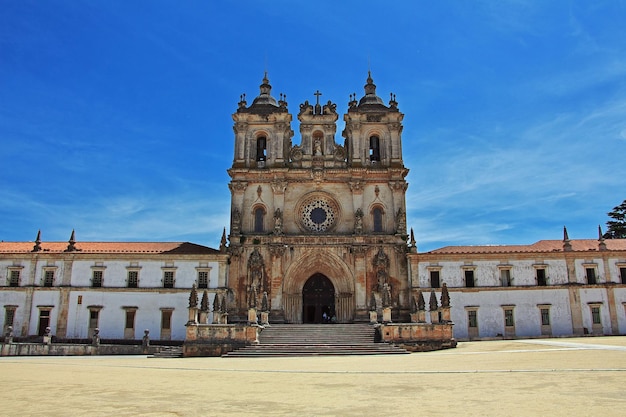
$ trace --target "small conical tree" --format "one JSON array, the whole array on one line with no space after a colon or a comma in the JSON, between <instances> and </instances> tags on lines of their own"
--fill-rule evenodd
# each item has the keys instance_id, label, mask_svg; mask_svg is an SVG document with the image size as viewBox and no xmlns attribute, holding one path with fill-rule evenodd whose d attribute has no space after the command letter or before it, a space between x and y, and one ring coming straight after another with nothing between
<instances>
[{"instance_id":1,"label":"small conical tree","mask_svg":"<svg viewBox=\"0 0 626 417\"><path fill-rule=\"evenodd\" d=\"M419 291L418 294L418 311L425 311L425 300L421 291Z\"/></svg>"},{"instance_id":2,"label":"small conical tree","mask_svg":"<svg viewBox=\"0 0 626 417\"><path fill-rule=\"evenodd\" d=\"M377 309L375 293L372 291L370 295L370 299L369 303L370 311L376 311Z\"/></svg>"},{"instance_id":3,"label":"small conical tree","mask_svg":"<svg viewBox=\"0 0 626 417\"><path fill-rule=\"evenodd\" d=\"M189 308L193 308L197 307L198 303L198 297L195 285L193 283L189 298Z\"/></svg>"},{"instance_id":4,"label":"small conical tree","mask_svg":"<svg viewBox=\"0 0 626 417\"><path fill-rule=\"evenodd\" d=\"M219 294L215 294L215 296L213 302L213 312L219 312L220 310L220 301Z\"/></svg>"},{"instance_id":5,"label":"small conical tree","mask_svg":"<svg viewBox=\"0 0 626 417\"><path fill-rule=\"evenodd\" d=\"M209 310L208 296L208 292L205 290L202 297L200 306L201 311L206 312L210 311Z\"/></svg>"},{"instance_id":6,"label":"small conical tree","mask_svg":"<svg viewBox=\"0 0 626 417\"><path fill-rule=\"evenodd\" d=\"M227 296L223 295L222 296L220 304L220 312L225 313L227 312L227 308L226 297Z\"/></svg>"},{"instance_id":7,"label":"small conical tree","mask_svg":"<svg viewBox=\"0 0 626 417\"><path fill-rule=\"evenodd\" d=\"M442 284L441 301L441 307L450 307L450 300L446 282Z\"/></svg>"},{"instance_id":8,"label":"small conical tree","mask_svg":"<svg viewBox=\"0 0 626 417\"><path fill-rule=\"evenodd\" d=\"M436 311L438 308L438 304L435 292L434 291L431 291L429 303L429 311Z\"/></svg>"},{"instance_id":9,"label":"small conical tree","mask_svg":"<svg viewBox=\"0 0 626 417\"><path fill-rule=\"evenodd\" d=\"M263 293L261 305L261 311L266 312L270 311L269 310L269 304L267 292L264 291Z\"/></svg>"}]
</instances>

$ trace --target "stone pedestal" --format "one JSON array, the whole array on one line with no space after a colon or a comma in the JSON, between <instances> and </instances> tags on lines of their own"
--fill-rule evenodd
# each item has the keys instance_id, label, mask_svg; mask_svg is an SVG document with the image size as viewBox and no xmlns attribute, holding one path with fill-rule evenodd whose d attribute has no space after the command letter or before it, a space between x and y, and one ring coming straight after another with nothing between
<instances>
[{"instance_id":1,"label":"stone pedestal","mask_svg":"<svg viewBox=\"0 0 626 417\"><path fill-rule=\"evenodd\" d=\"M249 308L248 311L248 324L258 324L258 321L257 312L255 308Z\"/></svg>"},{"instance_id":2,"label":"stone pedestal","mask_svg":"<svg viewBox=\"0 0 626 417\"><path fill-rule=\"evenodd\" d=\"M199 315L198 322L201 324L208 324L207 321L208 313L205 311L200 310Z\"/></svg>"},{"instance_id":3,"label":"stone pedestal","mask_svg":"<svg viewBox=\"0 0 626 417\"><path fill-rule=\"evenodd\" d=\"M382 311L383 315L383 317L382 319L383 323L388 323L392 322L392 312L391 307L384 307Z\"/></svg>"},{"instance_id":4,"label":"stone pedestal","mask_svg":"<svg viewBox=\"0 0 626 417\"><path fill-rule=\"evenodd\" d=\"M188 323L197 323L197 310L199 310L195 307L189 307L188 310L189 315L188 316Z\"/></svg>"},{"instance_id":5,"label":"stone pedestal","mask_svg":"<svg viewBox=\"0 0 626 417\"><path fill-rule=\"evenodd\" d=\"M426 312L425 310L421 310L417 312L417 322L420 323L426 323Z\"/></svg>"},{"instance_id":6,"label":"stone pedestal","mask_svg":"<svg viewBox=\"0 0 626 417\"><path fill-rule=\"evenodd\" d=\"M269 312L268 312L265 311L260 313L261 319L261 325L265 326L269 326Z\"/></svg>"},{"instance_id":7,"label":"stone pedestal","mask_svg":"<svg viewBox=\"0 0 626 417\"><path fill-rule=\"evenodd\" d=\"M416 323L419 322L418 315L419 317L419 313L417 312L413 312L415 313L410 313L410 319L412 323Z\"/></svg>"},{"instance_id":8,"label":"stone pedestal","mask_svg":"<svg viewBox=\"0 0 626 417\"><path fill-rule=\"evenodd\" d=\"M441 307L441 312L442 322L445 323L450 322L451 320L451 318L450 307L443 307L442 309Z\"/></svg>"},{"instance_id":9,"label":"stone pedestal","mask_svg":"<svg viewBox=\"0 0 626 417\"><path fill-rule=\"evenodd\" d=\"M433 311L430 311L430 319L432 324L436 324L439 323L439 311L437 310Z\"/></svg>"},{"instance_id":10,"label":"stone pedestal","mask_svg":"<svg viewBox=\"0 0 626 417\"><path fill-rule=\"evenodd\" d=\"M375 310L373 311L369 311L369 318L370 324L377 324L378 322L378 316L376 311Z\"/></svg>"}]
</instances>

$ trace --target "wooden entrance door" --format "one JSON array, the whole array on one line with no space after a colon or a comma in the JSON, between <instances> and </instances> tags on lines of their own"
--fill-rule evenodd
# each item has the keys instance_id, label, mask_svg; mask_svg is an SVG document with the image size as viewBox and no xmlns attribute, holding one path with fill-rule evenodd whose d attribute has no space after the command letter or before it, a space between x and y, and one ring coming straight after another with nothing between
<instances>
[{"instance_id":1,"label":"wooden entrance door","mask_svg":"<svg viewBox=\"0 0 626 417\"><path fill-rule=\"evenodd\" d=\"M324 323L324 312L328 319L325 321L330 322L330 318L335 315L335 290L333 284L327 277L322 274L315 274L307 280L303 288L302 297L302 303L303 309L302 313L303 323Z\"/></svg>"}]
</instances>

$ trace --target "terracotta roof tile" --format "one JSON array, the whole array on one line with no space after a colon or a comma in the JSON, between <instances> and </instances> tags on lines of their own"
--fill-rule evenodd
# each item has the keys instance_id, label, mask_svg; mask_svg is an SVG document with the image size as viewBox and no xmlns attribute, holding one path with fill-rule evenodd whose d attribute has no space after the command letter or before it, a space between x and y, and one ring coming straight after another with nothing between
<instances>
[{"instance_id":1,"label":"terracotta roof tile","mask_svg":"<svg viewBox=\"0 0 626 417\"><path fill-rule=\"evenodd\" d=\"M164 254L212 254L219 253L219 251L208 247L187 242L76 242L76 253L141 253ZM35 245L35 242L0 242L0 253L28 253L32 252ZM68 246L68 242L41 242L41 251L38 253L61 253L66 251Z\"/></svg>"},{"instance_id":2,"label":"terracotta roof tile","mask_svg":"<svg viewBox=\"0 0 626 417\"><path fill-rule=\"evenodd\" d=\"M494 245L472 246L449 246L433 250L425 253L440 254L475 254L502 253L547 252L563 252L563 240L542 240L533 244L527 245ZM571 239L570 243L572 247L572 251L599 251L599 242L595 239ZM608 239L604 241L608 250L626 250L626 239Z\"/></svg>"}]
</instances>

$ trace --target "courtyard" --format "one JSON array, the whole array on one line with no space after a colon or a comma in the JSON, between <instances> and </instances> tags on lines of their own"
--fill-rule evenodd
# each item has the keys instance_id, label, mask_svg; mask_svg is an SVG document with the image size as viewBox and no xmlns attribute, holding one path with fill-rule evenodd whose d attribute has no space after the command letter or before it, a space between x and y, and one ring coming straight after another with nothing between
<instances>
[{"instance_id":1,"label":"courtyard","mask_svg":"<svg viewBox=\"0 0 626 417\"><path fill-rule=\"evenodd\" d=\"M41 357L0 357L0 416L264 416L268 415L301 416L522 416L622 416L626 407L624 384L626 377L626 337L567 338L462 342L456 349L406 355L305 357L289 358L206 358L158 359L141 356Z\"/></svg>"}]
</instances>

